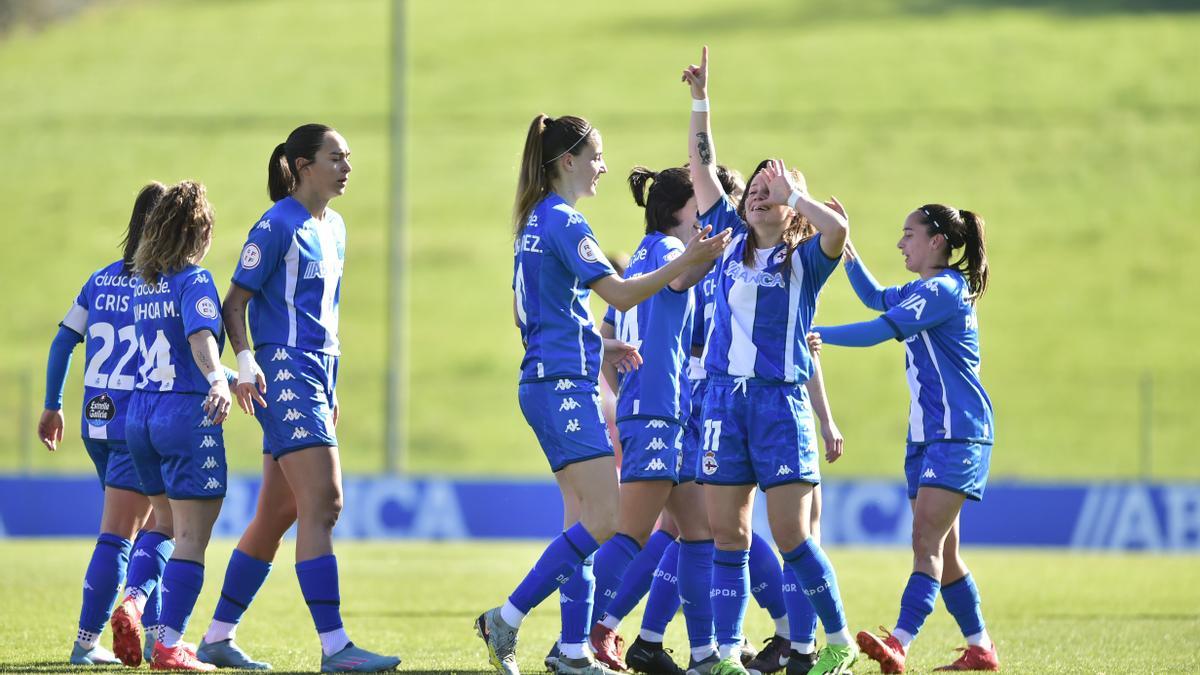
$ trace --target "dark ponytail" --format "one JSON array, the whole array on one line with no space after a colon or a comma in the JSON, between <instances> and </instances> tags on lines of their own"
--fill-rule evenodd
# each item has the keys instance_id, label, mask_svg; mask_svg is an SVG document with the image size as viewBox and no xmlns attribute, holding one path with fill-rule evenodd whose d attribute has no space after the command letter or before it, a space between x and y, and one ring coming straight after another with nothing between
<instances>
[{"instance_id":1,"label":"dark ponytail","mask_svg":"<svg viewBox=\"0 0 1200 675\"><path fill-rule=\"evenodd\" d=\"M645 233L664 232L679 225L674 213L686 205L693 194L693 185L688 168L674 167L656 173L643 166L635 166L631 171L628 180L635 202L640 207L645 208Z\"/></svg>"},{"instance_id":2,"label":"dark ponytail","mask_svg":"<svg viewBox=\"0 0 1200 675\"><path fill-rule=\"evenodd\" d=\"M285 142L277 145L271 155L268 166L268 190L271 201L276 202L293 193L298 186L299 174L296 164L298 159L314 160L327 134L335 130L324 124L309 123L298 127L291 132Z\"/></svg>"},{"instance_id":3,"label":"dark ponytail","mask_svg":"<svg viewBox=\"0 0 1200 675\"><path fill-rule=\"evenodd\" d=\"M579 155L586 145L583 141L592 134L593 128L585 119L574 116L551 118L542 113L534 117L529 127L523 150L513 214L515 234L520 232L536 204L551 192L551 181L558 176L557 160L568 152L575 156Z\"/></svg>"},{"instance_id":4,"label":"dark ponytail","mask_svg":"<svg viewBox=\"0 0 1200 675\"><path fill-rule=\"evenodd\" d=\"M989 271L986 251L985 228L984 220L973 212L941 204L925 204L917 210L922 214L930 236L941 234L946 238L949 253L961 248L963 251L957 260L948 263L946 267L960 272L967 280L971 294L970 298L973 303L985 293L989 278Z\"/></svg>"},{"instance_id":5,"label":"dark ponytail","mask_svg":"<svg viewBox=\"0 0 1200 675\"><path fill-rule=\"evenodd\" d=\"M136 198L126 233L122 242L123 252L123 263L122 274L132 274L134 255L140 242L144 226L149 215L162 198L167 190L166 186L156 181L152 181L142 188Z\"/></svg>"}]
</instances>

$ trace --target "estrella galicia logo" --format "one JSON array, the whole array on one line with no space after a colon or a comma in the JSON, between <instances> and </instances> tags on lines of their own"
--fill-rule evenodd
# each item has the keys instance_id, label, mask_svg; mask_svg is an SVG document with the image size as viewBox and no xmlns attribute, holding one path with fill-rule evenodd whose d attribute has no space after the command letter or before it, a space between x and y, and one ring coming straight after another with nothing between
<instances>
[{"instance_id":1,"label":"estrella galicia logo","mask_svg":"<svg viewBox=\"0 0 1200 675\"><path fill-rule=\"evenodd\" d=\"M116 412L115 403L107 393L101 393L86 402L84 408L84 416L88 424L96 427L100 427L104 426L114 419Z\"/></svg>"}]
</instances>

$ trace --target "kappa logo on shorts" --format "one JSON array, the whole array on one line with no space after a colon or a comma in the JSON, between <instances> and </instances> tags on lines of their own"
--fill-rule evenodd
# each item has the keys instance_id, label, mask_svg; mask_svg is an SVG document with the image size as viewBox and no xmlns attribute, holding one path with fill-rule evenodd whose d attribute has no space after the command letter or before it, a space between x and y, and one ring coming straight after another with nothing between
<instances>
[{"instance_id":1,"label":"kappa logo on shorts","mask_svg":"<svg viewBox=\"0 0 1200 675\"><path fill-rule=\"evenodd\" d=\"M649 420L646 424L645 428L650 429L658 429L667 428L668 424L665 420Z\"/></svg>"},{"instance_id":2,"label":"kappa logo on shorts","mask_svg":"<svg viewBox=\"0 0 1200 675\"><path fill-rule=\"evenodd\" d=\"M272 362L276 362L286 360L290 360L290 357L287 352L284 348L277 348L271 360Z\"/></svg>"},{"instance_id":3,"label":"kappa logo on shorts","mask_svg":"<svg viewBox=\"0 0 1200 675\"><path fill-rule=\"evenodd\" d=\"M284 388L281 392L277 398L277 402L287 402L295 400L299 398L290 388Z\"/></svg>"},{"instance_id":4,"label":"kappa logo on shorts","mask_svg":"<svg viewBox=\"0 0 1200 675\"><path fill-rule=\"evenodd\" d=\"M923 478L938 478L932 468L927 468L925 472L922 475Z\"/></svg>"},{"instance_id":5,"label":"kappa logo on shorts","mask_svg":"<svg viewBox=\"0 0 1200 675\"><path fill-rule=\"evenodd\" d=\"M207 428L212 427L214 423L212 419L206 416L202 420L198 426L201 428Z\"/></svg>"},{"instance_id":6,"label":"kappa logo on shorts","mask_svg":"<svg viewBox=\"0 0 1200 675\"><path fill-rule=\"evenodd\" d=\"M645 470L648 471L666 471L666 466L662 459L656 457L650 461Z\"/></svg>"},{"instance_id":7,"label":"kappa logo on shorts","mask_svg":"<svg viewBox=\"0 0 1200 675\"><path fill-rule=\"evenodd\" d=\"M295 380L295 376L287 369L283 369L277 373L274 379L275 382Z\"/></svg>"},{"instance_id":8,"label":"kappa logo on shorts","mask_svg":"<svg viewBox=\"0 0 1200 675\"><path fill-rule=\"evenodd\" d=\"M788 475L794 473L789 466L785 465L780 465L777 471L776 476Z\"/></svg>"},{"instance_id":9,"label":"kappa logo on shorts","mask_svg":"<svg viewBox=\"0 0 1200 675\"><path fill-rule=\"evenodd\" d=\"M576 399L569 397L564 399L560 406L559 411L569 411L577 409L581 406Z\"/></svg>"},{"instance_id":10,"label":"kappa logo on shorts","mask_svg":"<svg viewBox=\"0 0 1200 675\"><path fill-rule=\"evenodd\" d=\"M719 467L719 465L713 452L709 451L704 454L702 460L702 470L704 474L710 476L716 473Z\"/></svg>"},{"instance_id":11,"label":"kappa logo on shorts","mask_svg":"<svg viewBox=\"0 0 1200 675\"><path fill-rule=\"evenodd\" d=\"M200 448L210 448L218 446L216 441L212 435L206 435L202 441L199 445Z\"/></svg>"},{"instance_id":12,"label":"kappa logo on shorts","mask_svg":"<svg viewBox=\"0 0 1200 675\"><path fill-rule=\"evenodd\" d=\"M576 432L580 430L581 426L578 421L578 419L572 419L568 421L564 432Z\"/></svg>"},{"instance_id":13,"label":"kappa logo on shorts","mask_svg":"<svg viewBox=\"0 0 1200 675\"><path fill-rule=\"evenodd\" d=\"M575 386L572 380L566 379L561 379L556 382L555 389L557 391L562 391L573 388Z\"/></svg>"},{"instance_id":14,"label":"kappa logo on shorts","mask_svg":"<svg viewBox=\"0 0 1200 675\"><path fill-rule=\"evenodd\" d=\"M294 428L291 438L293 440L299 440L307 438L310 434L306 429L301 427Z\"/></svg>"},{"instance_id":15,"label":"kappa logo on shorts","mask_svg":"<svg viewBox=\"0 0 1200 675\"><path fill-rule=\"evenodd\" d=\"M209 477L208 480L203 487L206 490L213 490L221 488L222 484L213 477ZM166 588L161 589L165 592Z\"/></svg>"},{"instance_id":16,"label":"kappa logo on shorts","mask_svg":"<svg viewBox=\"0 0 1200 675\"><path fill-rule=\"evenodd\" d=\"M284 416L282 420L290 422L308 417L302 413L298 409L290 408Z\"/></svg>"},{"instance_id":17,"label":"kappa logo on shorts","mask_svg":"<svg viewBox=\"0 0 1200 675\"><path fill-rule=\"evenodd\" d=\"M648 444L647 449L657 451L666 449L668 447L666 443L660 437L656 437Z\"/></svg>"},{"instance_id":18,"label":"kappa logo on shorts","mask_svg":"<svg viewBox=\"0 0 1200 675\"><path fill-rule=\"evenodd\" d=\"M205 461L201 466L202 469L210 470L218 467L219 465L214 456L208 456Z\"/></svg>"}]
</instances>

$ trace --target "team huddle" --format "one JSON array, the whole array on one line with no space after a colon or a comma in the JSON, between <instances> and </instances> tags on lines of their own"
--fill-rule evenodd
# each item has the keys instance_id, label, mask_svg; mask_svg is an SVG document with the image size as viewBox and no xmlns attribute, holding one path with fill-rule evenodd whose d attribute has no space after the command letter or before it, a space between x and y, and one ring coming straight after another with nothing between
<instances>
[{"instance_id":1,"label":"team huddle","mask_svg":"<svg viewBox=\"0 0 1200 675\"><path fill-rule=\"evenodd\" d=\"M984 626L978 590L959 553L959 514L964 500L983 498L993 437L992 406L979 380L980 355L975 305L987 288L988 272L982 218L943 204L926 204L907 214L898 246L915 280L898 288L878 285L854 250L843 204L812 198L802 175L775 158L761 161L747 179L717 163L709 115L707 48L700 64L682 72L692 94L687 166L632 170L628 185L645 215L645 233L622 275L614 269L577 206L607 171L599 132L580 116L535 117L527 133L514 211L513 314L524 347L518 401L563 494L564 528L503 603L479 616L474 625L499 673L517 674L517 637L525 615L558 590L562 633L545 658L548 670L569 675L602 675L616 671L677 675L686 672L662 645L667 625L681 608L690 646L688 675L846 673L863 652L886 673L903 673L908 650L940 595L968 642L960 657L943 670L999 670L997 652ZM271 669L235 643L235 630L269 573L285 532L296 525L296 575L322 647L321 671L376 672L395 669L401 660L356 647L343 625L332 532L342 505L337 439L338 312L347 227L328 202L344 193L351 170L347 141L326 125L297 127L272 153L267 169L271 208L251 227L224 299L202 262L213 241L213 212L200 183L150 184L136 198L121 257L89 277L51 343L40 438L53 451L63 436L62 393L73 349L86 341L82 435L106 492L100 533L87 570L72 665L140 664L168 670ZM826 396L819 352L828 345L867 347L890 339L902 342L911 394L905 472L913 508L913 571L901 595L899 617L892 631L851 635L833 565L820 546L819 434L830 463L841 457L843 443ZM204 581L204 555L227 483L222 427L236 402L263 430L263 478L255 515L228 562L215 615L197 646L182 640ZM839 326L814 326L819 292L841 263L861 302L882 314L874 320ZM770 614L777 630L758 651L741 630L751 595ZM765 495L772 536L783 561L750 523L756 488ZM647 605L637 639L627 648L617 628L644 596ZM587 305L592 290L610 306L598 328ZM226 338L237 357L236 373L219 363ZM615 430L605 420L605 391L615 395ZM105 624L112 625L113 651L98 645ZM826 643L817 649L818 620Z\"/></svg>"}]
</instances>

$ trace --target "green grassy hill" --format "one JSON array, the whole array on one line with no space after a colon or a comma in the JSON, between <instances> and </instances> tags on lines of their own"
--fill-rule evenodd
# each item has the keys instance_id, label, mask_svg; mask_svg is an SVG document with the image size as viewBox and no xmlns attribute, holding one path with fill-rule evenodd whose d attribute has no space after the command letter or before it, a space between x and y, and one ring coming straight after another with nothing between
<instances>
[{"instance_id":1,"label":"green grassy hill","mask_svg":"<svg viewBox=\"0 0 1200 675\"><path fill-rule=\"evenodd\" d=\"M998 409L993 476L1120 477L1135 473L1140 442L1138 384L1144 372L1154 377L1153 476L1200 478L1190 440L1200 432L1191 382L1200 375L1200 360L1188 340L1200 327L1196 309L1200 156L1200 18L1182 3L1044 2L935 3L929 0L758 3L753 11L713 0L605 7L479 2L408 2L411 390L410 469L435 472L543 473L546 465L516 407L515 382L520 350L510 314L510 207L524 129L535 112L587 115L603 133L609 170L596 199L580 203L606 249L634 248L642 220L622 182L632 164L663 166L684 162L688 99L677 73L710 44L714 133L721 161L747 171L764 156L780 156L804 170L814 193L835 194L849 207L855 243L880 280L898 284L908 277L893 246L905 213L923 201L944 201L977 211L987 219L994 284L980 307L986 384ZM389 70L387 2L114 3L37 33L19 32L0 41L0 128L10 153L0 175L9 242L0 251L5 311L0 403L10 416L0 432L0 469L21 466L20 422L37 418L45 350L57 322L89 272L113 257L136 190L147 179L206 181L218 215L218 235L206 265L227 279L246 230L266 207L264 167L270 149L299 123L319 119L340 128L351 144L355 169L347 195L336 202L350 229L343 300L342 444L348 470L367 471L382 467ZM827 379L849 452L835 473L898 476L908 400L898 346L826 351ZM869 319L839 271L822 297L820 322ZM258 466L256 425L239 417L226 429L232 467ZM36 470L87 467L76 440L57 458L31 448ZM21 410L20 381L33 373L35 409ZM66 397L70 413L78 406L79 358Z\"/></svg>"}]
</instances>

